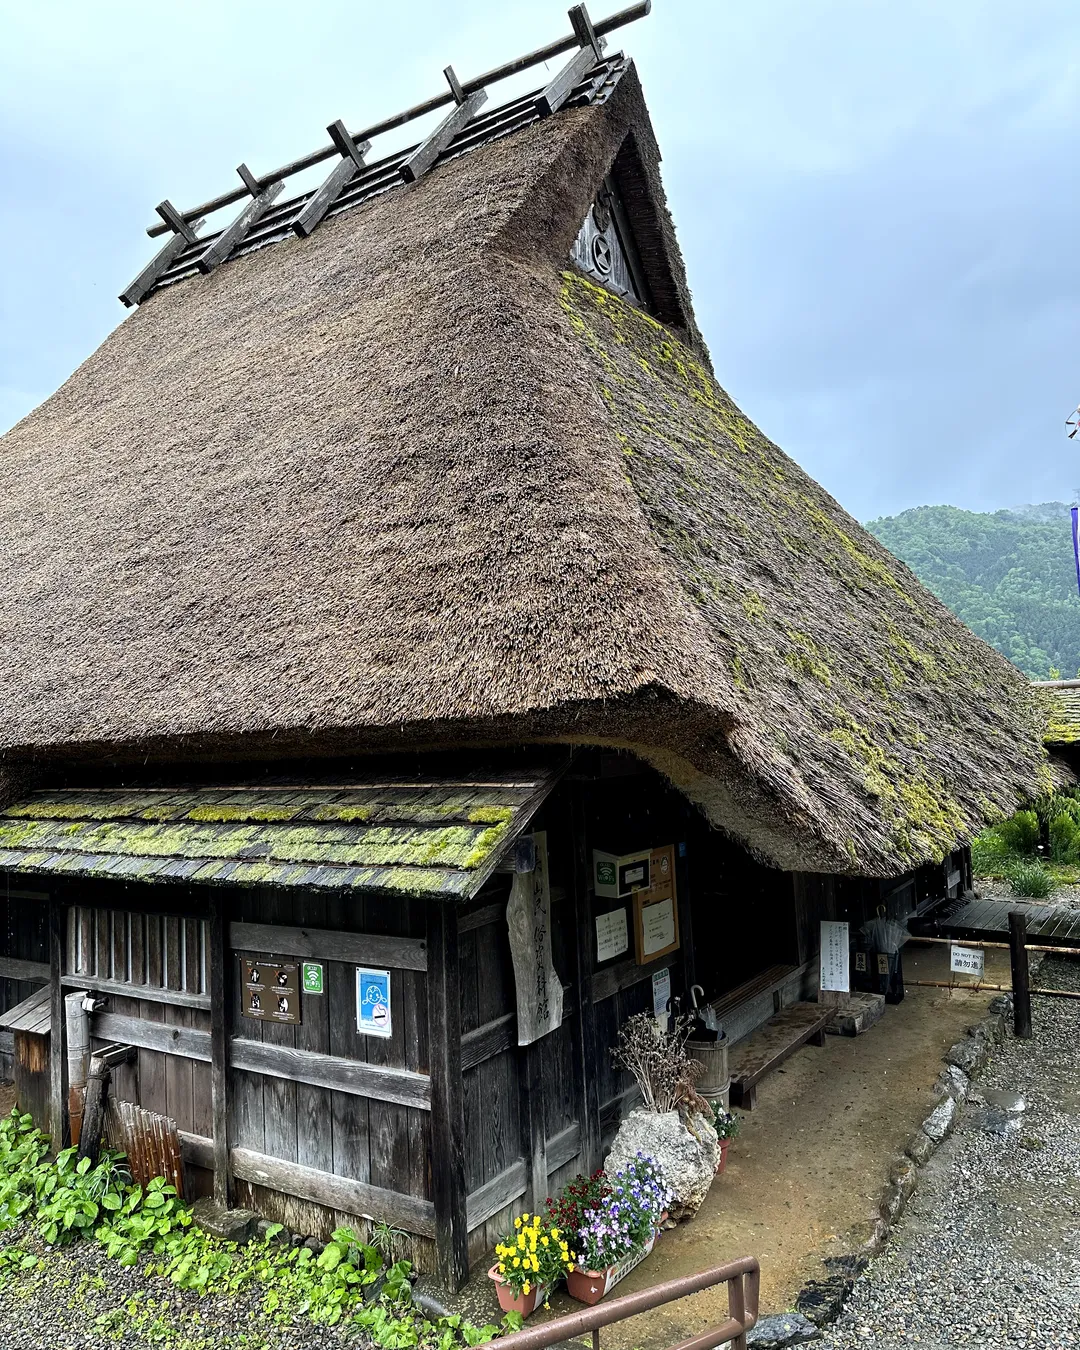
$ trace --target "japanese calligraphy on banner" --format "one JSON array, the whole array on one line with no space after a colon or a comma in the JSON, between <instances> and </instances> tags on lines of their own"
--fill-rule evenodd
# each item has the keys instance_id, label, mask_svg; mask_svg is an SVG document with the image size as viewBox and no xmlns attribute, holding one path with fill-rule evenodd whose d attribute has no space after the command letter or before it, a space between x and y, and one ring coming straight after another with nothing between
<instances>
[{"instance_id":1,"label":"japanese calligraphy on banner","mask_svg":"<svg viewBox=\"0 0 1080 1350\"><path fill-rule=\"evenodd\" d=\"M822 921L820 927L821 931L820 974L820 987L821 991L850 992L849 949L849 927L848 922Z\"/></svg>"},{"instance_id":2,"label":"japanese calligraphy on banner","mask_svg":"<svg viewBox=\"0 0 1080 1350\"><path fill-rule=\"evenodd\" d=\"M562 1024L563 988L552 962L551 947L550 897L546 833L537 831L534 836L536 860L532 872L515 872L507 909L507 918L517 997L518 1045L529 1045Z\"/></svg>"}]
</instances>

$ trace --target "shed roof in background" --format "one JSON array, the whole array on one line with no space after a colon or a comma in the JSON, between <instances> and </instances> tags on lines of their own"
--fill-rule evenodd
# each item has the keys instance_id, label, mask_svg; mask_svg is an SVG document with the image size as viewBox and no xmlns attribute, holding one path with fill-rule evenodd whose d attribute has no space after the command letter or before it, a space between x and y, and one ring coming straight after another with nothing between
<instances>
[{"instance_id":1,"label":"shed roof in background","mask_svg":"<svg viewBox=\"0 0 1080 1350\"><path fill-rule=\"evenodd\" d=\"M0 815L0 871L130 880L363 890L467 900L478 893L558 779L559 769L534 767L530 772L470 775L455 779L355 781L345 786L291 786L39 791L10 806Z\"/></svg>"},{"instance_id":2,"label":"shed roof in background","mask_svg":"<svg viewBox=\"0 0 1080 1350\"><path fill-rule=\"evenodd\" d=\"M1060 680L1056 681L1037 681L1032 683L1047 711L1047 721L1044 733L1044 743L1049 746L1072 746L1080 743L1080 680Z\"/></svg>"}]
</instances>

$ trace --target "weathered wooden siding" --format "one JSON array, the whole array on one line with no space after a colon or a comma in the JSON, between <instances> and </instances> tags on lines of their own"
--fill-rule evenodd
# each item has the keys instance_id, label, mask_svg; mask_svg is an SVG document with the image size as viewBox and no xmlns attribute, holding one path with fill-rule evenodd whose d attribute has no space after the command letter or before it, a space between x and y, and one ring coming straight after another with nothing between
<instances>
[{"instance_id":1,"label":"weathered wooden siding","mask_svg":"<svg viewBox=\"0 0 1080 1350\"><path fill-rule=\"evenodd\" d=\"M0 957L36 963L48 963L48 920L47 897L42 893L14 888L9 885L0 890ZM28 996L44 982L0 977L0 1013L7 1011ZM0 1081L13 1077L13 1038L10 1032L0 1031Z\"/></svg>"}]
</instances>

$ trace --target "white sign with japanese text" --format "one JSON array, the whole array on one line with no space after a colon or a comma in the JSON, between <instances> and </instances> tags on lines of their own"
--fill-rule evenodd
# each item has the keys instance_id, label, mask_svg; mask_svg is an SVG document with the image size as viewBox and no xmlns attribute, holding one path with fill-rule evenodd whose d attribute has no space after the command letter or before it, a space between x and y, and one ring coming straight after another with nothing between
<instances>
[{"instance_id":1,"label":"white sign with japanese text","mask_svg":"<svg viewBox=\"0 0 1080 1350\"><path fill-rule=\"evenodd\" d=\"M820 986L821 991L850 992L849 926L847 922L821 921Z\"/></svg>"},{"instance_id":2,"label":"white sign with japanese text","mask_svg":"<svg viewBox=\"0 0 1080 1350\"><path fill-rule=\"evenodd\" d=\"M953 945L950 952L950 964L952 973L971 975L978 979L982 978L984 971L984 955L983 950Z\"/></svg>"}]
</instances>

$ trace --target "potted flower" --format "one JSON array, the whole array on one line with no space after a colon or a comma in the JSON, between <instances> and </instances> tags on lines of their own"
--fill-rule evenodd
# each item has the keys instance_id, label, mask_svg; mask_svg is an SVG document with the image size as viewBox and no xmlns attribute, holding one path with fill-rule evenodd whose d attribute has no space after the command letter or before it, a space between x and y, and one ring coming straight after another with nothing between
<instances>
[{"instance_id":1,"label":"potted flower","mask_svg":"<svg viewBox=\"0 0 1080 1350\"><path fill-rule=\"evenodd\" d=\"M739 1133L741 1126L741 1118L718 1103L713 1103L714 1124L720 1147L720 1158L716 1169L718 1174L723 1173L726 1166L726 1158L731 1142Z\"/></svg>"},{"instance_id":2,"label":"potted flower","mask_svg":"<svg viewBox=\"0 0 1080 1350\"><path fill-rule=\"evenodd\" d=\"M563 1231L539 1215L526 1214L514 1220L514 1230L495 1246L496 1262L487 1273L495 1284L500 1305L504 1312L517 1312L528 1318L538 1305L545 1303L552 1289L574 1265L575 1256Z\"/></svg>"},{"instance_id":3,"label":"potted flower","mask_svg":"<svg viewBox=\"0 0 1080 1350\"><path fill-rule=\"evenodd\" d=\"M577 1238L578 1254L575 1268L567 1274L567 1288L572 1297L587 1304L595 1304L651 1252L667 1209L670 1192L655 1161L640 1153L634 1160L608 1180L608 1192L596 1206L587 1210Z\"/></svg>"},{"instance_id":4,"label":"potted flower","mask_svg":"<svg viewBox=\"0 0 1080 1350\"><path fill-rule=\"evenodd\" d=\"M580 1231L590 1211L599 1207L611 1193L611 1188L602 1167L588 1177L579 1175L565 1185L557 1197L547 1201L547 1221L559 1228L565 1233L575 1235Z\"/></svg>"}]
</instances>

